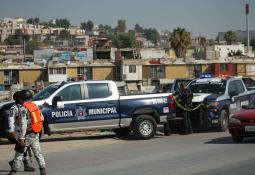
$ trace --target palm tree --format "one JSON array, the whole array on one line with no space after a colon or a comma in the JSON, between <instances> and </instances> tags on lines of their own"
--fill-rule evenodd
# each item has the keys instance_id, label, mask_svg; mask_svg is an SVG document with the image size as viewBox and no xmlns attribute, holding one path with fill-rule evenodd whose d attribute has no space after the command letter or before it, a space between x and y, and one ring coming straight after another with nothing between
<instances>
[{"instance_id":1,"label":"palm tree","mask_svg":"<svg viewBox=\"0 0 255 175\"><path fill-rule=\"evenodd\" d=\"M226 40L227 44L231 45L235 43L237 39L236 36L236 34L232 31L227 31L224 36L225 40Z\"/></svg>"},{"instance_id":2,"label":"palm tree","mask_svg":"<svg viewBox=\"0 0 255 175\"><path fill-rule=\"evenodd\" d=\"M180 58L184 58L186 54L187 50L187 49L190 45L191 41L190 32L188 32L183 28L178 27L177 29L174 29L172 34L170 38L171 45L173 48L177 57Z\"/></svg>"}]
</instances>

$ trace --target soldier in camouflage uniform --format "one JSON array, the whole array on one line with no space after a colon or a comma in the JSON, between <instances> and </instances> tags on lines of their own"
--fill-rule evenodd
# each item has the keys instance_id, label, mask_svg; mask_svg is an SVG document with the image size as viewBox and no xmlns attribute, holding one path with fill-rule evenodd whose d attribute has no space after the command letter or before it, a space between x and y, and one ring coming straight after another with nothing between
<instances>
[{"instance_id":1,"label":"soldier in camouflage uniform","mask_svg":"<svg viewBox=\"0 0 255 175\"><path fill-rule=\"evenodd\" d=\"M18 110L19 112L19 109L18 105L20 104L19 99L20 101L19 95L19 91L18 91L13 94L13 99L15 100L15 104L11 107L10 112L10 114L8 118L9 129L8 131L10 136L9 137L10 140L14 143L18 142L17 141L15 137L15 121L19 115ZM29 156L27 150L24 154L23 161L24 167L24 171L35 171L35 169L30 165L29 164L29 160L28 162ZM14 161L13 160L9 162L9 165L12 167Z\"/></svg>"},{"instance_id":2,"label":"soldier in camouflage uniform","mask_svg":"<svg viewBox=\"0 0 255 175\"><path fill-rule=\"evenodd\" d=\"M20 105L25 103L24 102L30 99L31 99L32 95L30 91L24 90L20 92L21 94L21 101L19 105L18 103L17 105L19 113L19 114L16 121L15 119L15 132L17 143L15 147L15 151L16 151L10 175L16 174L17 171L21 165L24 156L24 152L25 152L28 146L32 149L34 155L38 163L40 170L40 174L42 175L46 175L45 166L45 161L41 151L39 140L39 134L32 131L30 114L29 113L28 109L22 105Z\"/></svg>"}]
</instances>

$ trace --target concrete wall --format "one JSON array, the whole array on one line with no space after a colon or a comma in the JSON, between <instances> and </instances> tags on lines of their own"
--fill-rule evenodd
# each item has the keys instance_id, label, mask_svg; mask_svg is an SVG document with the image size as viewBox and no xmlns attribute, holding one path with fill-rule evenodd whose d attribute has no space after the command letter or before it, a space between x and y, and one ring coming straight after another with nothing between
<instances>
[{"instance_id":1,"label":"concrete wall","mask_svg":"<svg viewBox=\"0 0 255 175\"><path fill-rule=\"evenodd\" d=\"M67 76L70 77L77 77L77 68L76 67L74 68L69 68L71 67L67 68Z\"/></svg>"},{"instance_id":2,"label":"concrete wall","mask_svg":"<svg viewBox=\"0 0 255 175\"><path fill-rule=\"evenodd\" d=\"M145 79L150 79L151 77L151 68L152 67L148 66L143 65L142 68L142 78Z\"/></svg>"},{"instance_id":3,"label":"concrete wall","mask_svg":"<svg viewBox=\"0 0 255 175\"><path fill-rule=\"evenodd\" d=\"M203 74L212 73L212 65L210 64L211 65L207 64L209 65L202 65L202 72Z\"/></svg>"},{"instance_id":4,"label":"concrete wall","mask_svg":"<svg viewBox=\"0 0 255 175\"><path fill-rule=\"evenodd\" d=\"M67 81L67 75L65 74L51 74L47 75L49 76L49 81L50 83L57 82Z\"/></svg>"},{"instance_id":5,"label":"concrete wall","mask_svg":"<svg viewBox=\"0 0 255 175\"><path fill-rule=\"evenodd\" d=\"M213 72L215 76L226 75L232 76L236 76L237 72L235 71L237 71L236 64L232 63L213 63ZM226 64L228 68L228 70L221 70L221 66L222 64Z\"/></svg>"},{"instance_id":6,"label":"concrete wall","mask_svg":"<svg viewBox=\"0 0 255 175\"><path fill-rule=\"evenodd\" d=\"M255 76L255 64L246 64L246 75L249 76Z\"/></svg>"},{"instance_id":7,"label":"concrete wall","mask_svg":"<svg viewBox=\"0 0 255 175\"><path fill-rule=\"evenodd\" d=\"M41 70L19 70L19 81L25 83L32 84L38 81L40 81L41 74Z\"/></svg>"},{"instance_id":8,"label":"concrete wall","mask_svg":"<svg viewBox=\"0 0 255 175\"><path fill-rule=\"evenodd\" d=\"M95 80L112 80L113 78L113 67L93 67L92 70L92 79Z\"/></svg>"},{"instance_id":9,"label":"concrete wall","mask_svg":"<svg viewBox=\"0 0 255 175\"><path fill-rule=\"evenodd\" d=\"M123 79L126 80L142 80L142 65L133 65L136 66L136 72L134 73L130 73L129 70L129 66L131 65L123 65Z\"/></svg>"},{"instance_id":10,"label":"concrete wall","mask_svg":"<svg viewBox=\"0 0 255 175\"><path fill-rule=\"evenodd\" d=\"M141 49L140 54L141 54L141 58L144 59L148 59L163 58L165 55L165 50L159 49Z\"/></svg>"},{"instance_id":11,"label":"concrete wall","mask_svg":"<svg viewBox=\"0 0 255 175\"><path fill-rule=\"evenodd\" d=\"M245 76L247 71L246 68L246 64L237 64L237 76Z\"/></svg>"},{"instance_id":12,"label":"concrete wall","mask_svg":"<svg viewBox=\"0 0 255 175\"><path fill-rule=\"evenodd\" d=\"M166 65L165 70L166 75L165 78L168 79L180 78L184 78L188 77L188 70L186 65Z\"/></svg>"},{"instance_id":13,"label":"concrete wall","mask_svg":"<svg viewBox=\"0 0 255 175\"><path fill-rule=\"evenodd\" d=\"M0 84L4 84L4 71L2 70L0 70Z\"/></svg>"},{"instance_id":14,"label":"concrete wall","mask_svg":"<svg viewBox=\"0 0 255 175\"><path fill-rule=\"evenodd\" d=\"M214 46L214 50L219 52L220 53L220 57L223 58L224 58L228 57L228 53L232 51L235 52L237 52L239 49L242 53L243 55L244 53L244 45L242 44L238 44L240 45L216 45Z\"/></svg>"}]
</instances>

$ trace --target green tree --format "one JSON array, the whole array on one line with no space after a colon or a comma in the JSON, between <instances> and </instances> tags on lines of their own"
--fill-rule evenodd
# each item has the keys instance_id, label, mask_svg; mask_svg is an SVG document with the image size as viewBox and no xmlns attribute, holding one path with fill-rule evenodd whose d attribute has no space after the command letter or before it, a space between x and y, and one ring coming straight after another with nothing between
<instances>
[{"instance_id":1,"label":"green tree","mask_svg":"<svg viewBox=\"0 0 255 175\"><path fill-rule=\"evenodd\" d=\"M190 45L191 41L190 32L188 32L183 28L178 27L177 29L174 29L172 34L170 38L171 45L173 48L177 57L180 58L184 58L186 54L187 50L187 49Z\"/></svg>"},{"instance_id":2,"label":"green tree","mask_svg":"<svg viewBox=\"0 0 255 175\"><path fill-rule=\"evenodd\" d=\"M22 44L22 40L25 39L27 41L29 41L30 38L29 35L22 33L24 32L20 29L16 29L18 30L15 30L15 34L13 35L7 36L9 37L5 39L4 43L7 45L17 45Z\"/></svg>"},{"instance_id":3,"label":"green tree","mask_svg":"<svg viewBox=\"0 0 255 175\"><path fill-rule=\"evenodd\" d=\"M21 39L17 38L17 36L15 35L11 35L4 40L4 44L9 45L17 45L21 44Z\"/></svg>"},{"instance_id":4,"label":"green tree","mask_svg":"<svg viewBox=\"0 0 255 175\"><path fill-rule=\"evenodd\" d=\"M88 22L83 22L81 23L81 27L80 28L88 31L92 31L93 27L94 27L94 23L90 20L86 21Z\"/></svg>"},{"instance_id":5,"label":"green tree","mask_svg":"<svg viewBox=\"0 0 255 175\"><path fill-rule=\"evenodd\" d=\"M133 34L127 33L121 33L123 34L116 35L112 35L111 38L113 45L119 49L122 48L134 48L135 46L135 36Z\"/></svg>"},{"instance_id":6,"label":"green tree","mask_svg":"<svg viewBox=\"0 0 255 175\"><path fill-rule=\"evenodd\" d=\"M231 45L235 43L236 43L237 39L236 34L232 31L227 31L224 35L225 41L226 39L227 44Z\"/></svg>"},{"instance_id":7,"label":"green tree","mask_svg":"<svg viewBox=\"0 0 255 175\"><path fill-rule=\"evenodd\" d=\"M68 40L72 37L71 36L70 32L66 30L62 30L59 35L58 38L62 40Z\"/></svg>"},{"instance_id":8,"label":"green tree","mask_svg":"<svg viewBox=\"0 0 255 175\"><path fill-rule=\"evenodd\" d=\"M65 19L56 19L56 25L57 27L61 27L67 29L70 27L70 23L69 20Z\"/></svg>"},{"instance_id":9,"label":"green tree","mask_svg":"<svg viewBox=\"0 0 255 175\"><path fill-rule=\"evenodd\" d=\"M150 41L156 45L157 45L160 40L160 36L157 30L156 29L148 28L149 29L144 29L144 34L146 39Z\"/></svg>"},{"instance_id":10,"label":"green tree","mask_svg":"<svg viewBox=\"0 0 255 175\"><path fill-rule=\"evenodd\" d=\"M36 25L40 23L39 17L35 17L37 18L29 18L27 21L27 23Z\"/></svg>"},{"instance_id":11,"label":"green tree","mask_svg":"<svg viewBox=\"0 0 255 175\"><path fill-rule=\"evenodd\" d=\"M107 25L100 24L98 27L99 27L99 29L102 33L109 34L113 34L114 32L114 30L111 26Z\"/></svg>"},{"instance_id":12,"label":"green tree","mask_svg":"<svg viewBox=\"0 0 255 175\"><path fill-rule=\"evenodd\" d=\"M35 50L38 50L40 48L41 42L34 40L30 40L32 41L28 41L26 44L26 54L33 54L34 49Z\"/></svg>"},{"instance_id":13,"label":"green tree","mask_svg":"<svg viewBox=\"0 0 255 175\"><path fill-rule=\"evenodd\" d=\"M139 24L135 24L135 25L134 29L136 33L143 33L144 31L143 26L142 28Z\"/></svg>"},{"instance_id":14,"label":"green tree","mask_svg":"<svg viewBox=\"0 0 255 175\"><path fill-rule=\"evenodd\" d=\"M119 33L124 33L126 30L126 20L121 19L117 21L119 22L116 23L118 23L116 28L117 32L117 33L121 34Z\"/></svg>"}]
</instances>

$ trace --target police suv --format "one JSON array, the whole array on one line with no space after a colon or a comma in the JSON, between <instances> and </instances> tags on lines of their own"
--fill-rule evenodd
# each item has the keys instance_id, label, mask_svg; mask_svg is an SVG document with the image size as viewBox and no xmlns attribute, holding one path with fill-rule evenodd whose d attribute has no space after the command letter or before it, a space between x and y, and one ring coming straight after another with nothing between
<instances>
[{"instance_id":1,"label":"police suv","mask_svg":"<svg viewBox=\"0 0 255 175\"><path fill-rule=\"evenodd\" d=\"M248 91L244 83L240 77L215 77L213 78L200 78L192 81L188 86L188 87L193 93L192 105L194 109L195 108L200 105L200 107L192 112L191 118L194 130L203 127L207 128L208 126L216 128L219 131L224 131L228 128L228 124L229 118L234 112L239 111L243 105L248 105L253 97L255 96L255 90Z\"/></svg>"},{"instance_id":2,"label":"police suv","mask_svg":"<svg viewBox=\"0 0 255 175\"><path fill-rule=\"evenodd\" d=\"M156 131L157 124L166 122L168 117L171 117L174 113L173 97L170 93L156 94L123 95L120 96L116 83L112 81L81 81L79 82L65 82L51 85L45 88L34 96L33 101L40 106L45 119L44 126L44 132L49 134L51 133L72 131L88 129L111 129L118 135L124 136L133 131L136 137L140 139L149 139L153 137ZM7 113L10 105L10 103L5 105L2 107ZM2 109L2 115L4 112Z\"/></svg>"}]
</instances>

